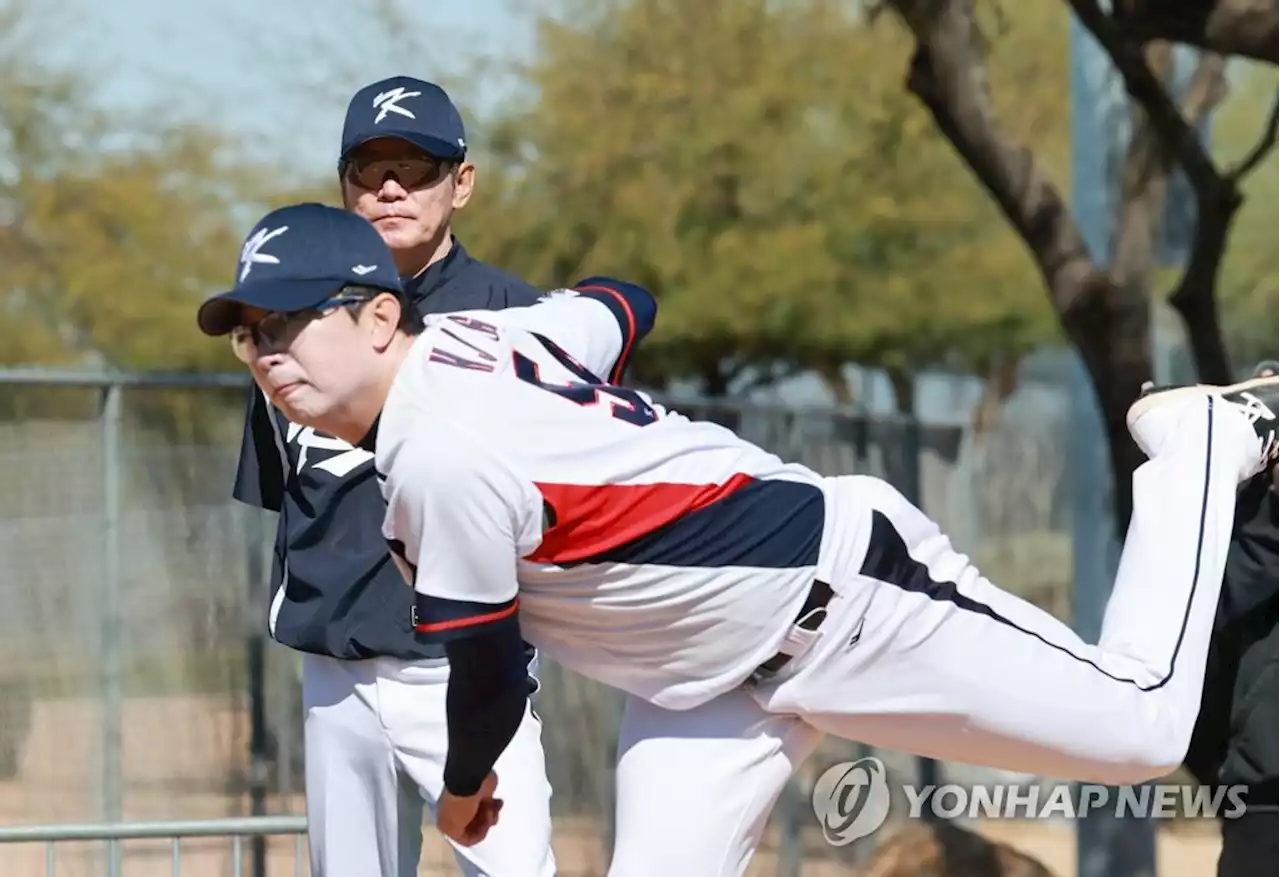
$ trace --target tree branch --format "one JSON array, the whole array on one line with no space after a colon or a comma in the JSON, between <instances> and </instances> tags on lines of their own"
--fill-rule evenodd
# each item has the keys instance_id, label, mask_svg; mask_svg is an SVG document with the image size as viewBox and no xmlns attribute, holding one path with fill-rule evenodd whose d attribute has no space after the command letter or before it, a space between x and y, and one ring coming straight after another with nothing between
<instances>
[{"instance_id":1,"label":"tree branch","mask_svg":"<svg viewBox=\"0 0 1280 877\"><path fill-rule=\"evenodd\" d=\"M1217 171L1198 137L1197 125L1221 98L1225 89L1224 60L1213 52L1203 55L1190 96L1186 119L1148 64L1141 43L1135 41L1127 19L1114 19L1104 13L1096 0L1068 0L1082 23L1093 33L1123 77L1128 91L1140 105L1166 156L1182 168L1196 193L1196 233L1187 267L1167 300L1183 320L1200 381L1227 384L1233 378L1220 327L1215 290L1231 223L1242 201L1236 179ZM1219 0L1225 4L1250 3L1254 0ZM1132 3L1125 14L1133 15Z\"/></svg>"},{"instance_id":2,"label":"tree branch","mask_svg":"<svg viewBox=\"0 0 1280 877\"><path fill-rule=\"evenodd\" d=\"M1162 217L1165 213L1172 174L1171 161L1140 102L1132 101L1129 110L1130 123L1122 174L1119 181L1119 199L1110 261L1106 267L1111 281L1118 286L1130 289L1143 303L1149 299L1149 290L1156 264L1156 253ZM1165 42L1151 44L1146 51L1148 65L1161 80L1169 80L1173 71L1172 47ZM1140 326L1142 333L1149 333L1149 328Z\"/></svg>"},{"instance_id":3,"label":"tree branch","mask_svg":"<svg viewBox=\"0 0 1280 877\"><path fill-rule=\"evenodd\" d=\"M1068 0L1079 19L1102 46L1123 78L1128 92L1144 109L1154 130L1170 157L1183 168L1199 197L1204 197L1220 187L1222 181L1200 140L1198 133L1187 121L1147 62L1142 45L1127 39L1122 26L1104 12L1096 0Z\"/></svg>"},{"instance_id":4,"label":"tree branch","mask_svg":"<svg viewBox=\"0 0 1280 877\"><path fill-rule=\"evenodd\" d=\"M1162 40L1189 45L1224 55L1240 56L1277 64L1278 17L1276 0L1113 0L1114 18L1136 42Z\"/></svg>"},{"instance_id":5,"label":"tree branch","mask_svg":"<svg viewBox=\"0 0 1280 877\"><path fill-rule=\"evenodd\" d=\"M1236 166L1228 171L1225 176L1233 185L1237 185L1260 165L1277 142L1277 131L1280 124L1280 93L1276 94L1266 128L1255 146Z\"/></svg>"},{"instance_id":6,"label":"tree branch","mask_svg":"<svg viewBox=\"0 0 1280 877\"><path fill-rule=\"evenodd\" d=\"M1082 299L1095 285L1089 281L1099 276L1068 205L1051 183L1031 151L1004 133L998 122L983 61L978 51L971 0L888 0L918 41L908 72L907 87L931 113L938 128L969 167L1030 250L1044 278L1053 307L1067 322L1084 304Z\"/></svg>"},{"instance_id":7,"label":"tree branch","mask_svg":"<svg viewBox=\"0 0 1280 877\"><path fill-rule=\"evenodd\" d=\"M1196 237L1187 267L1179 281L1169 294L1169 302L1183 320L1199 379L1209 384L1229 384L1234 377L1222 337L1216 291L1217 279L1226 250L1231 223L1244 200L1239 188L1240 181L1257 166L1276 144L1276 129L1280 122L1280 100L1276 100L1258 141L1236 166L1220 178L1215 199L1200 201L1196 227Z\"/></svg>"},{"instance_id":8,"label":"tree branch","mask_svg":"<svg viewBox=\"0 0 1280 877\"><path fill-rule=\"evenodd\" d=\"M1181 112L1190 125L1197 129L1201 127L1210 114L1220 105L1227 95L1226 82L1226 60L1222 55L1206 52L1201 55L1200 61L1184 96Z\"/></svg>"},{"instance_id":9,"label":"tree branch","mask_svg":"<svg viewBox=\"0 0 1280 877\"><path fill-rule=\"evenodd\" d=\"M958 152L1028 247L1037 264L1062 327L1086 365L1104 418L1113 472L1117 535L1122 536L1132 508L1131 475L1144 458L1127 431L1124 414L1152 373L1147 327L1151 302L1143 292L1115 284L1093 262L1069 206L1050 181L1031 150L1008 135L999 124L977 38L973 0L887 0L917 39L906 86L930 111L939 130ZM1152 76L1140 58L1143 71Z\"/></svg>"}]
</instances>

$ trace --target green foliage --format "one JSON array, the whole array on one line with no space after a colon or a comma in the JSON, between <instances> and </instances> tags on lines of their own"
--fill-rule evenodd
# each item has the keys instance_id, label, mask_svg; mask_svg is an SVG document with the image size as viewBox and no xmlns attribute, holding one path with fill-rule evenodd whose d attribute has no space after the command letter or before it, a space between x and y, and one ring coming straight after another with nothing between
<instances>
[{"instance_id":1,"label":"green foliage","mask_svg":"<svg viewBox=\"0 0 1280 877\"><path fill-rule=\"evenodd\" d=\"M1278 357L1277 326L1280 322L1280 289L1277 266L1280 261L1280 188L1277 183L1280 166L1275 149L1242 184L1245 200L1232 226L1217 288L1227 343L1236 369L1248 367L1261 359ZM1213 150L1215 161L1224 166L1237 162L1250 150L1262 133L1268 109L1275 97L1276 69L1269 65L1237 62L1231 94L1215 118Z\"/></svg>"},{"instance_id":2,"label":"green foliage","mask_svg":"<svg viewBox=\"0 0 1280 877\"><path fill-rule=\"evenodd\" d=\"M150 113L134 118L104 111L86 74L44 66L30 48L42 23L30 9L14 3L0 12L0 146L4 172L0 174L0 311L0 364L112 366L127 369L200 370L229 368L234 363L226 350L194 332L195 303L231 282L244 220L236 211L254 203L257 193L265 191L261 173L227 159L224 141L217 133Z\"/></svg>"},{"instance_id":3,"label":"green foliage","mask_svg":"<svg viewBox=\"0 0 1280 877\"><path fill-rule=\"evenodd\" d=\"M871 24L850 4L836 0L714 0L696 5L664 0L573 1L539 18L536 59L520 72L525 89L491 125L475 121L480 165L478 196L461 218L459 233L476 254L547 286L599 271L627 276L651 286L663 300L661 325L638 364L637 378L653 385L692 375L719 390L746 367L814 369L829 377L850 360L905 374L934 363L985 372L989 361L1015 358L1057 334L1032 264L1001 218L901 83L910 42L893 27ZM227 142L199 126L154 115L125 119L103 114L85 77L42 67L26 48L30 14L1 20L0 127L15 172L0 178L6 222L1 224L0 363L101 364L130 369L234 369L226 349L192 331L192 304L229 281L244 223L267 207L302 198L337 202L336 184L325 177L311 187L230 159ZM1065 39L1065 17L1027 6L1000 23L1019 38L994 42L993 74L1018 80L1005 114L1028 127L1017 132L1052 150L1066 126L1054 95L1065 91L1065 65L1041 64ZM383 31L407 33L382 9ZM422 54L412 40L396 49L407 59Z\"/></svg>"},{"instance_id":4,"label":"green foliage","mask_svg":"<svg viewBox=\"0 0 1280 877\"><path fill-rule=\"evenodd\" d=\"M651 286L663 301L660 325L637 364L637 378L654 383L692 374L723 384L725 368L777 364L827 371L845 361L908 370L943 362L979 370L990 356L1018 355L1057 334L1029 257L902 84L910 43L891 27L871 25L845 3L822 0L713 0L698 4L659 0L614 0L540 19L537 57L524 72L535 98L506 112L487 132L491 163L482 165L479 192L461 226L475 251L542 284L560 284L597 271L625 275ZM1012 114L1038 120L1053 88L1065 89L1065 65L1032 76ZM1040 13L1012 21L1028 34L1018 58L1043 57L1046 42L1062 40L1066 23Z\"/></svg>"},{"instance_id":5,"label":"green foliage","mask_svg":"<svg viewBox=\"0 0 1280 877\"><path fill-rule=\"evenodd\" d=\"M215 344L194 331L194 311L198 301L230 284L243 231L234 221L234 208L244 200L236 179L217 164L208 132L179 130L162 133L155 145L143 151L104 156L49 179L30 182L25 191L25 213L32 243L23 286L45 301L44 311L64 339L65 352L89 353L115 367L142 370L221 370L232 366L225 344Z\"/></svg>"},{"instance_id":6,"label":"green foliage","mask_svg":"<svg viewBox=\"0 0 1280 877\"><path fill-rule=\"evenodd\" d=\"M106 111L97 96L90 69L54 69L42 63L34 48L56 33L43 8L12 1L0 11L0 279L0 366L55 366L86 369L225 371L239 368L226 345L199 335L193 318L199 300L231 283L246 220L270 192L265 173L228 158L227 144L217 132L171 119L153 110L135 115ZM187 440L203 435L227 412L242 407L242 397L197 404L190 393L149 392L130 395L129 418ZM96 417L102 401L97 391L49 392L44 388L11 388L0 394L0 417Z\"/></svg>"}]
</instances>

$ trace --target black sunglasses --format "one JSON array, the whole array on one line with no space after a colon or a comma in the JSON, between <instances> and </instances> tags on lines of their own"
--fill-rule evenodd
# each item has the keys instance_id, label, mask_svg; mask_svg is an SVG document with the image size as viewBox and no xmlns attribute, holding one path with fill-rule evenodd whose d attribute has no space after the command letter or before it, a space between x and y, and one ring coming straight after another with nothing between
<instances>
[{"instance_id":1,"label":"black sunglasses","mask_svg":"<svg viewBox=\"0 0 1280 877\"><path fill-rule=\"evenodd\" d=\"M393 177L404 189L415 189L433 185L442 179L454 166L454 162L423 153L394 157L364 157L357 153L345 161L342 175L348 182L370 191L380 189L388 177Z\"/></svg>"}]
</instances>

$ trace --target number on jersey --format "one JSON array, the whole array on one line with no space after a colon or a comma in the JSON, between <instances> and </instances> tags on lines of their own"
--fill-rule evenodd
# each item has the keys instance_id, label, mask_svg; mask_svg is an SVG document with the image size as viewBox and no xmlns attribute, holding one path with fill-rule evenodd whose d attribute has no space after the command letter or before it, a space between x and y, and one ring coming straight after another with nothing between
<instances>
[{"instance_id":1,"label":"number on jersey","mask_svg":"<svg viewBox=\"0 0 1280 877\"><path fill-rule=\"evenodd\" d=\"M610 404L612 417L639 426L648 425L658 420L659 416L651 403L640 392L605 383L548 338L535 333L534 336L555 359L583 383L555 384L542 381L537 364L517 351L514 355L514 370L517 378L583 406L600 404L602 400Z\"/></svg>"}]
</instances>

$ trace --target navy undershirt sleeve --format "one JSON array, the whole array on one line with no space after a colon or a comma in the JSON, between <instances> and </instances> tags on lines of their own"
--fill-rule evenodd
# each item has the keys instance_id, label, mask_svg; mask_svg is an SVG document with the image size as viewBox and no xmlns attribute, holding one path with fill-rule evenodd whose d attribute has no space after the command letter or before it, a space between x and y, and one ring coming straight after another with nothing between
<instances>
[{"instance_id":1,"label":"navy undershirt sleeve","mask_svg":"<svg viewBox=\"0 0 1280 877\"><path fill-rule=\"evenodd\" d=\"M469 796L476 793L499 757L513 738L524 717L529 691L526 653L518 625L507 623L448 641L446 647L450 670L446 699L448 744L444 775L444 787L455 796Z\"/></svg>"}]
</instances>

